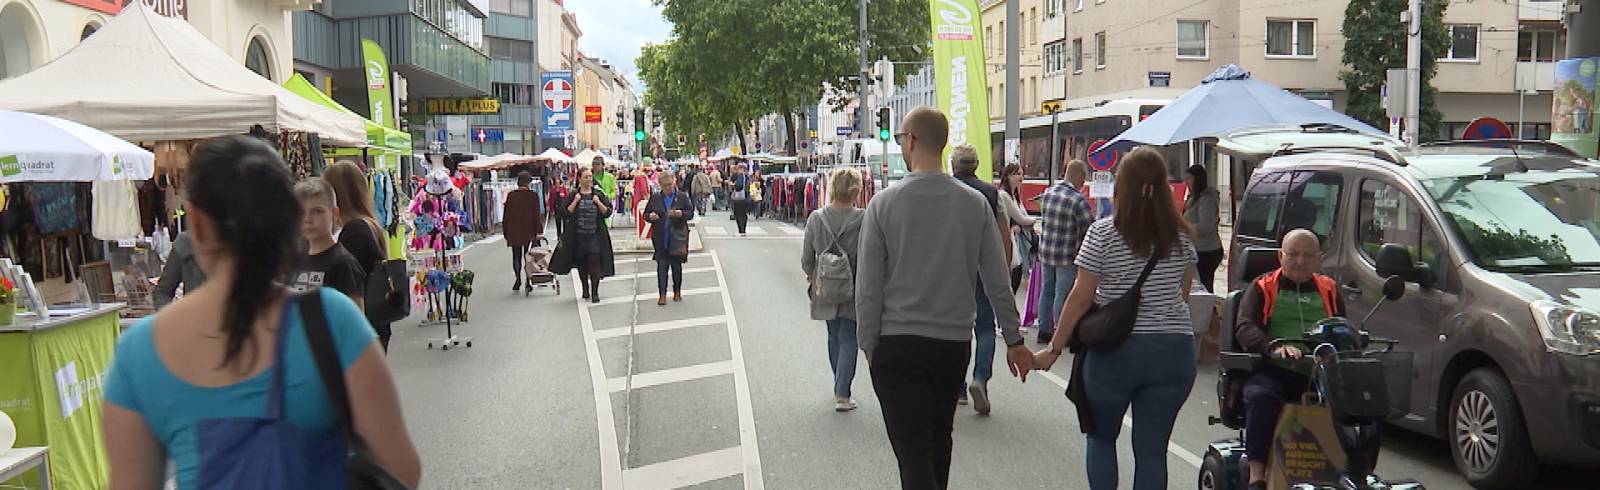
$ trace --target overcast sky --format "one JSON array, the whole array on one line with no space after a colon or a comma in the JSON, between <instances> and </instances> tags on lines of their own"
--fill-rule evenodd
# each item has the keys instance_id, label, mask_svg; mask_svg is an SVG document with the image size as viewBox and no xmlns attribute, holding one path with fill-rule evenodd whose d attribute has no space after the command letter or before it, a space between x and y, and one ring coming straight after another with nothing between
<instances>
[{"instance_id":1,"label":"overcast sky","mask_svg":"<svg viewBox=\"0 0 1600 490\"><path fill-rule=\"evenodd\" d=\"M624 74L633 82L635 90L642 92L643 86L638 77L635 61L643 44L664 42L671 33L671 25L662 17L660 8L653 5L651 0L565 0L565 7L576 16L582 35L579 41L580 47L586 54L603 59Z\"/></svg>"}]
</instances>

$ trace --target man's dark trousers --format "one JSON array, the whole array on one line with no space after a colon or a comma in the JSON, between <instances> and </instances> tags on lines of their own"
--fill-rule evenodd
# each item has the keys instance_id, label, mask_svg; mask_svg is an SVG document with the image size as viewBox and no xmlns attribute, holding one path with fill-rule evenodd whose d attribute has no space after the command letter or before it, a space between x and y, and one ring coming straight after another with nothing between
<instances>
[{"instance_id":1,"label":"man's dark trousers","mask_svg":"<svg viewBox=\"0 0 1600 490\"><path fill-rule=\"evenodd\" d=\"M902 487L907 490L944 489L948 487L953 442L952 438L953 422L970 355L970 342L941 340L911 335L882 336L869 361L873 385L880 402L889 439L898 461Z\"/></svg>"}]
</instances>

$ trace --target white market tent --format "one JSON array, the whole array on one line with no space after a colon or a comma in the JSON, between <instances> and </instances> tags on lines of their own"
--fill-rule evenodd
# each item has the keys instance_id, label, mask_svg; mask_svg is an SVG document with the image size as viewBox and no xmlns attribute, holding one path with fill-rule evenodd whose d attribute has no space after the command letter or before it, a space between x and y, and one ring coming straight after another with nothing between
<instances>
[{"instance_id":1,"label":"white market tent","mask_svg":"<svg viewBox=\"0 0 1600 490\"><path fill-rule=\"evenodd\" d=\"M593 162L596 157L604 158L604 155L592 149L586 149L573 157L573 160L581 164L587 165Z\"/></svg>"},{"instance_id":2,"label":"white market tent","mask_svg":"<svg viewBox=\"0 0 1600 490\"><path fill-rule=\"evenodd\" d=\"M575 160L561 151L554 148L549 148L533 158L540 160L558 163L575 163Z\"/></svg>"},{"instance_id":3,"label":"white market tent","mask_svg":"<svg viewBox=\"0 0 1600 490\"><path fill-rule=\"evenodd\" d=\"M245 133L258 124L269 130L289 129L319 134L326 145L361 146L368 142L361 117L327 108L293 93L245 68L185 21L159 16L141 2L131 2L123 11L88 39L58 58L26 74L0 82L0 108L54 116L86 125L127 140L148 142L196 139Z\"/></svg>"},{"instance_id":4,"label":"white market tent","mask_svg":"<svg viewBox=\"0 0 1600 490\"><path fill-rule=\"evenodd\" d=\"M485 170L495 170L513 167L517 165L529 163L535 161L535 157L506 153L493 156L487 156L460 164L460 169L478 171Z\"/></svg>"}]
</instances>

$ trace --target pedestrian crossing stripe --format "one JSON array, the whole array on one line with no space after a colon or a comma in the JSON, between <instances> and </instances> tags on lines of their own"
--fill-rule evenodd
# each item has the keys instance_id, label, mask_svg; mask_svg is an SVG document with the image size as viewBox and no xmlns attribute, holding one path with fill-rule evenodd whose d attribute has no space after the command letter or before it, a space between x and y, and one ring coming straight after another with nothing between
<instances>
[{"instance_id":1,"label":"pedestrian crossing stripe","mask_svg":"<svg viewBox=\"0 0 1600 490\"><path fill-rule=\"evenodd\" d=\"M711 236L725 236L729 233L726 228L719 226L708 226L704 228L704 234Z\"/></svg>"},{"instance_id":2,"label":"pedestrian crossing stripe","mask_svg":"<svg viewBox=\"0 0 1600 490\"><path fill-rule=\"evenodd\" d=\"M755 226L751 226L747 228L747 235L753 235L758 236L767 235L768 233L765 229Z\"/></svg>"},{"instance_id":3,"label":"pedestrian crossing stripe","mask_svg":"<svg viewBox=\"0 0 1600 490\"><path fill-rule=\"evenodd\" d=\"M805 231L791 226L784 226L779 229L784 233L793 236L799 236L804 235Z\"/></svg>"}]
</instances>

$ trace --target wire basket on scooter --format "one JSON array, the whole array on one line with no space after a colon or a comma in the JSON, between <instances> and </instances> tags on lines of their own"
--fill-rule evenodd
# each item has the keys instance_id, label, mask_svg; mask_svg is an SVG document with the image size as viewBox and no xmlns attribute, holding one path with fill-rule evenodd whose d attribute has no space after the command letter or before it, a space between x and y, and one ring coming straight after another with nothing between
<instances>
[{"instance_id":1,"label":"wire basket on scooter","mask_svg":"<svg viewBox=\"0 0 1600 490\"><path fill-rule=\"evenodd\" d=\"M1413 352L1390 351L1370 354L1382 362L1388 401L1388 412L1387 420L1393 420L1401 418L1410 413L1411 389L1414 371L1413 364Z\"/></svg>"},{"instance_id":2,"label":"wire basket on scooter","mask_svg":"<svg viewBox=\"0 0 1600 490\"><path fill-rule=\"evenodd\" d=\"M1408 412L1410 391L1412 354L1408 352L1370 352L1337 355L1337 361L1326 366L1323 375L1329 408L1336 419L1347 420L1389 420L1403 416Z\"/></svg>"}]
</instances>

